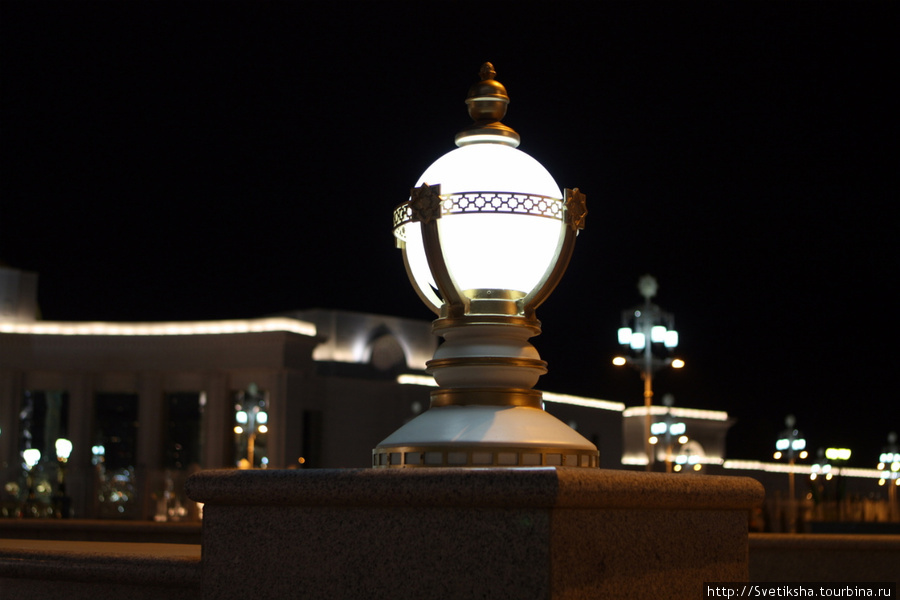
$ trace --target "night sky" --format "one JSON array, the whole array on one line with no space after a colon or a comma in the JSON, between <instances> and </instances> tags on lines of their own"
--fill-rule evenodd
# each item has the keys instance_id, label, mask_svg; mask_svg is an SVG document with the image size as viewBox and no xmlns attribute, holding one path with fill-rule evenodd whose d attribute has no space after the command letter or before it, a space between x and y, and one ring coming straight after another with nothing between
<instances>
[{"instance_id":1,"label":"night sky","mask_svg":"<svg viewBox=\"0 0 900 600\"><path fill-rule=\"evenodd\" d=\"M46 320L185 320L259 317L292 309L322 307L431 319L409 284L391 236L391 213L428 165L453 147L453 136L470 123L463 100L483 61L492 61L512 100L504 122L520 132L523 150L545 165L562 187L578 187L587 195L589 214L566 278L538 313L545 332L533 342L551 367L539 388L641 404L639 374L612 366L621 311L641 301L635 282L648 272L661 284L655 301L675 315L687 368L657 377L656 394L674 393L676 405L725 410L738 420L729 437L730 458L768 459L787 413L794 413L811 447L850 446L857 466L873 467L890 430L900 430L898 391L897 214L897 3L823 2L397 3L3 2L0 6L0 261L39 273L39 304Z\"/></svg>"}]
</instances>

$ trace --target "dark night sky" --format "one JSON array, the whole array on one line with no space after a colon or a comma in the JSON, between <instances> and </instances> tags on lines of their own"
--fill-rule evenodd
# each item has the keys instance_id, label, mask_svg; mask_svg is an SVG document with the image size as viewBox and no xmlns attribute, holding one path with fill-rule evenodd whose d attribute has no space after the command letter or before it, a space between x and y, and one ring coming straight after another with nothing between
<instances>
[{"instance_id":1,"label":"dark night sky","mask_svg":"<svg viewBox=\"0 0 900 600\"><path fill-rule=\"evenodd\" d=\"M857 465L872 467L889 430L900 428L897 394L897 295L890 291L898 272L896 199L897 73L896 2L545 3L80 3L0 3L0 144L0 261L40 273L39 302L49 320L180 320L252 317L319 306L431 319L407 281L390 233L391 212L428 164L453 147L453 135L469 123L463 100L483 61L492 61L512 100L505 122L522 134L521 149L541 161L563 187L578 187L587 194L590 213L569 272L539 313L545 332L533 341L551 367L542 388L640 404L639 375L611 367L621 310L640 301L635 281L650 272L661 282L657 303L675 314L687 368L657 377L657 393L673 392L677 405L726 410L738 419L729 440L730 457L766 459L790 411L812 446L850 445Z\"/></svg>"}]
</instances>

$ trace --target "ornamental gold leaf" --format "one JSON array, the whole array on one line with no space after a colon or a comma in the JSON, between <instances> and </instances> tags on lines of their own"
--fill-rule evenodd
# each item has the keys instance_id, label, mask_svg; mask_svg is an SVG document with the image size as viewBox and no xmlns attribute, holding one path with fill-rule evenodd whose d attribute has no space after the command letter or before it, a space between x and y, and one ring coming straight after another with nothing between
<instances>
[{"instance_id":1,"label":"ornamental gold leaf","mask_svg":"<svg viewBox=\"0 0 900 600\"><path fill-rule=\"evenodd\" d=\"M440 184L431 186L426 183L420 187L411 189L410 194L411 221L418 222L429 223L441 217L441 209Z\"/></svg>"},{"instance_id":2,"label":"ornamental gold leaf","mask_svg":"<svg viewBox=\"0 0 900 600\"><path fill-rule=\"evenodd\" d=\"M578 231L584 229L587 212L585 195L576 188L572 190L566 189L566 217L567 223L573 230Z\"/></svg>"}]
</instances>

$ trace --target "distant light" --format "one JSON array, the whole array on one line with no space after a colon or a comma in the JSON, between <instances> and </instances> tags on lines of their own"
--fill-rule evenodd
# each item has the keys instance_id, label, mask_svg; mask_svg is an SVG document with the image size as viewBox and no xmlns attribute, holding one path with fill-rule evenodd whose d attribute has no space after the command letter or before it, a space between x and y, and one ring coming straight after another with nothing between
<instances>
[{"instance_id":1,"label":"distant light","mask_svg":"<svg viewBox=\"0 0 900 600\"><path fill-rule=\"evenodd\" d=\"M796 451L805 449L806 444L806 440L802 438L794 439L791 444L791 448ZM849 457L849 450L848 452L848 459Z\"/></svg>"},{"instance_id":2,"label":"distant light","mask_svg":"<svg viewBox=\"0 0 900 600\"><path fill-rule=\"evenodd\" d=\"M73 446L71 441L65 438L61 438L56 440L55 445L56 453L58 459L64 462L67 461L71 454Z\"/></svg>"},{"instance_id":3,"label":"distant light","mask_svg":"<svg viewBox=\"0 0 900 600\"><path fill-rule=\"evenodd\" d=\"M197 335L226 334L284 331L310 336L316 336L316 328L314 324L295 319L278 317L261 319L210 321L172 322L134 322L130 323L102 322L54 322L50 321L22 322L0 322L0 333L51 335L87 335L132 336Z\"/></svg>"},{"instance_id":4,"label":"distant light","mask_svg":"<svg viewBox=\"0 0 900 600\"><path fill-rule=\"evenodd\" d=\"M849 459L851 455L851 450L846 448L827 448L825 454L826 458L830 460L839 460L844 461Z\"/></svg>"},{"instance_id":5,"label":"distant light","mask_svg":"<svg viewBox=\"0 0 900 600\"><path fill-rule=\"evenodd\" d=\"M267 433L268 429L266 425L260 425L258 428L259 433Z\"/></svg>"},{"instance_id":6,"label":"distant light","mask_svg":"<svg viewBox=\"0 0 900 600\"><path fill-rule=\"evenodd\" d=\"M686 425L681 422L676 422L678 423L673 423L669 426L669 430L672 435L681 435L685 433L686 429Z\"/></svg>"},{"instance_id":7,"label":"distant light","mask_svg":"<svg viewBox=\"0 0 900 600\"><path fill-rule=\"evenodd\" d=\"M804 450L799 454L799 458L802 459L803 459L807 458L808 454L808 452Z\"/></svg>"},{"instance_id":8,"label":"distant light","mask_svg":"<svg viewBox=\"0 0 900 600\"><path fill-rule=\"evenodd\" d=\"M786 438L781 438L776 441L776 449L780 451L787 450L790 446L790 440Z\"/></svg>"},{"instance_id":9,"label":"distant light","mask_svg":"<svg viewBox=\"0 0 900 600\"><path fill-rule=\"evenodd\" d=\"M651 433L655 435L661 435L666 432L667 426L665 422L652 423L650 429Z\"/></svg>"},{"instance_id":10,"label":"distant light","mask_svg":"<svg viewBox=\"0 0 900 600\"><path fill-rule=\"evenodd\" d=\"M418 385L432 387L437 387L437 384L433 377L424 375L406 374L402 374L397 377L397 383L404 385Z\"/></svg>"},{"instance_id":11,"label":"distant light","mask_svg":"<svg viewBox=\"0 0 900 600\"><path fill-rule=\"evenodd\" d=\"M679 369L685 367L685 362L681 359L677 359L677 358L672 360L671 366L674 368Z\"/></svg>"},{"instance_id":12,"label":"distant light","mask_svg":"<svg viewBox=\"0 0 900 600\"><path fill-rule=\"evenodd\" d=\"M693 467L694 470L696 471L700 471L702 467L700 464L695 464Z\"/></svg>"},{"instance_id":13,"label":"distant light","mask_svg":"<svg viewBox=\"0 0 900 600\"><path fill-rule=\"evenodd\" d=\"M39 449L33 448L29 448L22 451L22 456L28 469L33 469L37 465L41 458L41 453Z\"/></svg>"},{"instance_id":14,"label":"distant light","mask_svg":"<svg viewBox=\"0 0 900 600\"><path fill-rule=\"evenodd\" d=\"M242 434L243 432L243 428L240 426L235 426L234 429L234 433L237 434Z\"/></svg>"},{"instance_id":15,"label":"distant light","mask_svg":"<svg viewBox=\"0 0 900 600\"><path fill-rule=\"evenodd\" d=\"M259 411L256 417L256 421L261 424L263 424L267 423L267 418L268 416L266 411Z\"/></svg>"},{"instance_id":16,"label":"distant light","mask_svg":"<svg viewBox=\"0 0 900 600\"><path fill-rule=\"evenodd\" d=\"M627 362L626 358L621 356L615 356L612 362L615 366L622 366L626 364Z\"/></svg>"},{"instance_id":17,"label":"distant light","mask_svg":"<svg viewBox=\"0 0 900 600\"><path fill-rule=\"evenodd\" d=\"M648 440L650 444L656 444L658 443L658 439L656 436L652 436Z\"/></svg>"},{"instance_id":18,"label":"distant light","mask_svg":"<svg viewBox=\"0 0 900 600\"><path fill-rule=\"evenodd\" d=\"M660 343L664 341L666 336L666 326L656 325L651 328L650 338L653 343Z\"/></svg>"},{"instance_id":19,"label":"distant light","mask_svg":"<svg viewBox=\"0 0 900 600\"><path fill-rule=\"evenodd\" d=\"M630 345L632 349L639 350L644 349L646 345L646 338L644 333L636 332L631 335Z\"/></svg>"},{"instance_id":20,"label":"distant light","mask_svg":"<svg viewBox=\"0 0 900 600\"><path fill-rule=\"evenodd\" d=\"M779 459L782 457L782 452L779 451L774 453L774 459L778 460Z\"/></svg>"},{"instance_id":21,"label":"distant light","mask_svg":"<svg viewBox=\"0 0 900 600\"><path fill-rule=\"evenodd\" d=\"M682 465L680 464L676 464L675 466L674 464L673 470L676 472L680 472L682 469Z\"/></svg>"},{"instance_id":22,"label":"distant light","mask_svg":"<svg viewBox=\"0 0 900 600\"><path fill-rule=\"evenodd\" d=\"M674 330L667 330L664 339L664 343L665 347L669 348L673 348L678 346L679 339L678 336L678 332Z\"/></svg>"},{"instance_id":23,"label":"distant light","mask_svg":"<svg viewBox=\"0 0 900 600\"><path fill-rule=\"evenodd\" d=\"M620 344L625 345L630 344L632 337L632 329L628 327L623 327L618 329L618 340Z\"/></svg>"},{"instance_id":24,"label":"distant light","mask_svg":"<svg viewBox=\"0 0 900 600\"><path fill-rule=\"evenodd\" d=\"M236 412L235 418L238 423L242 424L246 424L248 421L248 415L246 411L241 410Z\"/></svg>"},{"instance_id":25,"label":"distant light","mask_svg":"<svg viewBox=\"0 0 900 600\"><path fill-rule=\"evenodd\" d=\"M680 444L686 444L688 441L688 437L685 435L681 435L678 440Z\"/></svg>"}]
</instances>

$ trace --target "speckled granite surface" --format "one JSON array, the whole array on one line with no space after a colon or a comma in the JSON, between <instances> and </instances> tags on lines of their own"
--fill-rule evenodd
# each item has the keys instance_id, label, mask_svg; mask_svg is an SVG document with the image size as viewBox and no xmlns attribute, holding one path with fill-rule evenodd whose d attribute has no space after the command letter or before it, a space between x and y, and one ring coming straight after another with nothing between
<instances>
[{"instance_id":1,"label":"speckled granite surface","mask_svg":"<svg viewBox=\"0 0 900 600\"><path fill-rule=\"evenodd\" d=\"M195 600L200 594L201 570L199 546L180 544L128 543L40 540L0 539L0 600L24 598L35 600L67 598L73 600L120 597L135 600L165 599L170 600Z\"/></svg>"},{"instance_id":2,"label":"speckled granite surface","mask_svg":"<svg viewBox=\"0 0 900 600\"><path fill-rule=\"evenodd\" d=\"M258 596L277 598L486 598L545 599L698 597L703 581L734 581L748 578L747 511L762 502L763 488L752 479L561 468L528 469L499 469L212 471L198 473L188 481L189 497L205 503L203 530L203 598L218 599Z\"/></svg>"}]
</instances>

